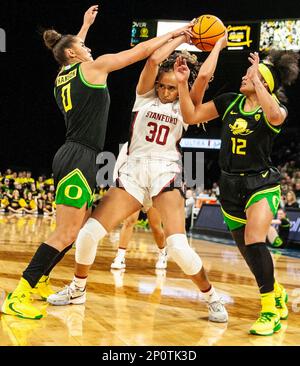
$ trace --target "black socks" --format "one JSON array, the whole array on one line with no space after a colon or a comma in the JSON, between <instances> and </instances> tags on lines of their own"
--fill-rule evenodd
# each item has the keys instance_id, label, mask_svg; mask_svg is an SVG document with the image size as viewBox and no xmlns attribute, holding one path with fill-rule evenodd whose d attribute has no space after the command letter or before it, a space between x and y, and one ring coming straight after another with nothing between
<instances>
[{"instance_id":1,"label":"black socks","mask_svg":"<svg viewBox=\"0 0 300 366\"><path fill-rule=\"evenodd\" d=\"M57 249L47 244L42 243L37 250L28 266L23 273L23 278L27 280L31 287L34 288L38 282L41 277L42 277L52 264L56 258L60 253Z\"/></svg>"}]
</instances>

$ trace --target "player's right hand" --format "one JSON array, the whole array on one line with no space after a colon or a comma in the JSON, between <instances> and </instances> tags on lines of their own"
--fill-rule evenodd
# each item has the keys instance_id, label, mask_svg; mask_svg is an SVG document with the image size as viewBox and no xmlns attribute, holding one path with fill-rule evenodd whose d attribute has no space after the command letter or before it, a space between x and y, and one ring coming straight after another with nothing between
<instances>
[{"instance_id":1,"label":"player's right hand","mask_svg":"<svg viewBox=\"0 0 300 366\"><path fill-rule=\"evenodd\" d=\"M228 41L228 33L226 29L225 32L224 36L217 40L219 41L216 42L216 46L217 44L221 46L221 49L225 49L223 48L227 47Z\"/></svg>"}]
</instances>

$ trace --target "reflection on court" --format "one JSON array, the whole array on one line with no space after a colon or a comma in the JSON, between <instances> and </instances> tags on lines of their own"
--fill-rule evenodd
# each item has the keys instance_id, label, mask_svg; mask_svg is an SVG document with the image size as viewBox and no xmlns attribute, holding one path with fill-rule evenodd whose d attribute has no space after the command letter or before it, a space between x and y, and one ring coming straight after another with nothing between
<instances>
[{"instance_id":1,"label":"reflection on court","mask_svg":"<svg viewBox=\"0 0 300 366\"><path fill-rule=\"evenodd\" d=\"M248 331L260 308L258 291L252 276L235 247L198 240L190 238L190 243L201 256L210 278L226 304L229 315L229 324L220 324L209 322L206 305L202 296L192 282L179 269L175 263L169 260L167 270L155 270L155 262L157 258L156 248L151 233L140 230L135 232L126 257L127 270L111 270L110 265L117 250L119 229L105 238L99 246L97 258L90 273L87 290L87 302L83 305L75 305L54 307L37 299L33 302L37 307L45 307L48 316L40 320L27 320L0 314L0 345L99 345L103 346L118 345L192 345L300 345L300 259L284 256L279 251L272 253L276 266L276 275L281 283L286 287L290 298L289 305L290 314L288 320L282 322L282 331L270 337L249 336ZM42 218L23 216L0 216L0 288L8 292L14 289L24 269L38 246L55 227L55 218L47 217ZM52 284L55 290L69 283L73 275L74 248L52 272Z\"/></svg>"}]
</instances>

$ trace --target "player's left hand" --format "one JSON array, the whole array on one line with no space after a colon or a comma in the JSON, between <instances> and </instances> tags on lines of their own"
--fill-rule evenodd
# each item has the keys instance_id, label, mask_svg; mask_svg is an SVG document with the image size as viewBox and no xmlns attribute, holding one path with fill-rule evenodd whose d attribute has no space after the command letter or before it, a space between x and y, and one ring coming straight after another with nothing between
<instances>
[{"instance_id":1,"label":"player's left hand","mask_svg":"<svg viewBox=\"0 0 300 366\"><path fill-rule=\"evenodd\" d=\"M92 6L85 12L84 17L84 24L88 26L91 26L93 24L98 13L98 10L99 6L97 5L93 5L95 6Z\"/></svg>"}]
</instances>

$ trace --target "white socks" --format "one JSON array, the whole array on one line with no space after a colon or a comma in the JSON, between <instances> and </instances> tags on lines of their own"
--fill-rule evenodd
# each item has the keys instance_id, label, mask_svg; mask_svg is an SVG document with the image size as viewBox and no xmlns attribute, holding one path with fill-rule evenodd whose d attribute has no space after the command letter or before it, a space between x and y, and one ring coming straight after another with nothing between
<instances>
[{"instance_id":1,"label":"white socks","mask_svg":"<svg viewBox=\"0 0 300 366\"><path fill-rule=\"evenodd\" d=\"M159 254L164 255L166 255L166 247L165 247L161 249L159 248L158 247Z\"/></svg>"},{"instance_id":2,"label":"white socks","mask_svg":"<svg viewBox=\"0 0 300 366\"><path fill-rule=\"evenodd\" d=\"M217 301L221 300L220 299L215 290L213 286L212 285L210 290L206 292L202 292L201 290L201 292L204 297L206 301L206 302L211 303Z\"/></svg>"},{"instance_id":3,"label":"white socks","mask_svg":"<svg viewBox=\"0 0 300 366\"><path fill-rule=\"evenodd\" d=\"M85 289L87 281L87 278L78 278L75 276L74 276L70 286L74 289L76 288L74 287L78 288L83 291Z\"/></svg>"}]
</instances>

